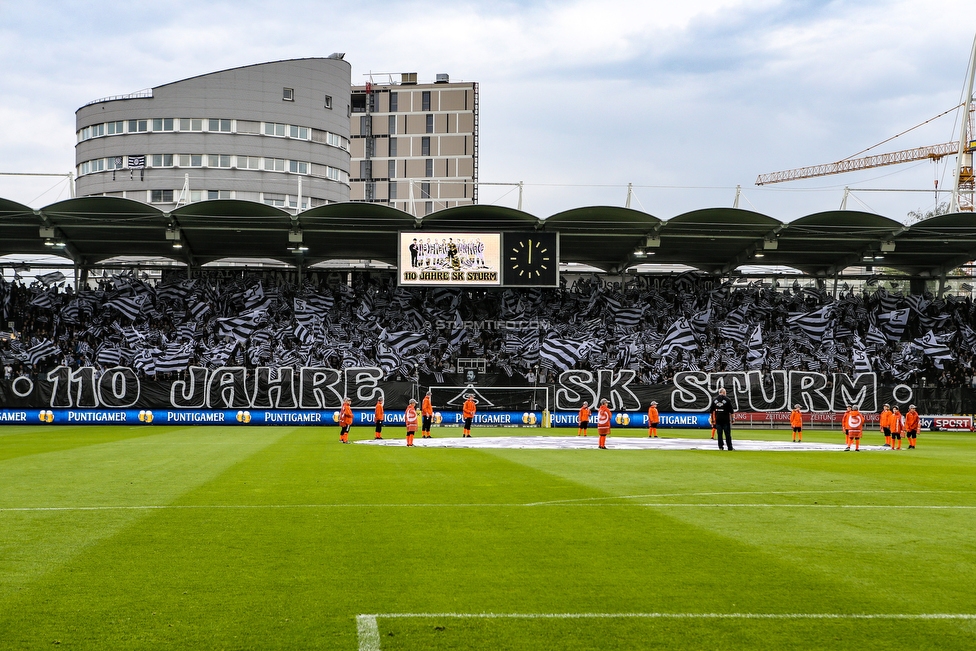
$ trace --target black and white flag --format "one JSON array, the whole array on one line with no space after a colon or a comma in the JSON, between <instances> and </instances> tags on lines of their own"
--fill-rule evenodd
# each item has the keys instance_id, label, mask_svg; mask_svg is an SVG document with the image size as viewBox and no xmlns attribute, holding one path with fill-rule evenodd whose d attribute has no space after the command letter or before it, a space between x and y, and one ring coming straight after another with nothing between
<instances>
[{"instance_id":1,"label":"black and white flag","mask_svg":"<svg viewBox=\"0 0 976 651\"><path fill-rule=\"evenodd\" d=\"M908 322L910 311L909 307L889 312L878 314L877 320L882 331L889 341L899 341L902 337Z\"/></svg>"},{"instance_id":2,"label":"black and white flag","mask_svg":"<svg viewBox=\"0 0 976 651\"><path fill-rule=\"evenodd\" d=\"M804 333L813 341L818 343L822 340L830 322L832 306L826 306L814 312L793 315L789 317L788 322Z\"/></svg>"},{"instance_id":3,"label":"black and white flag","mask_svg":"<svg viewBox=\"0 0 976 651\"><path fill-rule=\"evenodd\" d=\"M540 363L555 370L564 371L569 369L578 363L581 358L586 354L588 346L585 342L555 338L547 338L542 344L539 352L540 358Z\"/></svg>"},{"instance_id":4,"label":"black and white flag","mask_svg":"<svg viewBox=\"0 0 976 651\"><path fill-rule=\"evenodd\" d=\"M44 340L29 349L27 353L30 364L35 365L46 358L60 354L61 350L56 344L49 340Z\"/></svg>"},{"instance_id":5,"label":"black and white flag","mask_svg":"<svg viewBox=\"0 0 976 651\"><path fill-rule=\"evenodd\" d=\"M131 321L137 319L150 296L144 295L133 297L120 297L106 303L105 306L116 309L123 316Z\"/></svg>"},{"instance_id":6,"label":"black and white flag","mask_svg":"<svg viewBox=\"0 0 976 651\"><path fill-rule=\"evenodd\" d=\"M663 356L667 356L673 351L677 349L684 350L698 350L698 342L691 326L687 319L682 318L675 321L667 332L662 342L660 351Z\"/></svg>"}]
</instances>

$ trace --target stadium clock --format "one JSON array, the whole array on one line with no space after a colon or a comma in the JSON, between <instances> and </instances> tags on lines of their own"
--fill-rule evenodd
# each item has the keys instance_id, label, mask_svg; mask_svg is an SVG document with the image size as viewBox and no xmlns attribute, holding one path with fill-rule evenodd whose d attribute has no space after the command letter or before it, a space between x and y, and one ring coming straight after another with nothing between
<instances>
[{"instance_id":1,"label":"stadium clock","mask_svg":"<svg viewBox=\"0 0 976 651\"><path fill-rule=\"evenodd\" d=\"M528 233L504 233L502 249L503 284L507 286L558 286L559 257L558 252L558 233L551 233L530 232Z\"/></svg>"}]
</instances>

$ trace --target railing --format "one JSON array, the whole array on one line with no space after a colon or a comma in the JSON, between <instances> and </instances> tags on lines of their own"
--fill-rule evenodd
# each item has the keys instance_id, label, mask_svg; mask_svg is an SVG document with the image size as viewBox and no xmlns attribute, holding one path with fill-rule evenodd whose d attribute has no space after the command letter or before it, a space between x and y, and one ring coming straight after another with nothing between
<instances>
[{"instance_id":1,"label":"railing","mask_svg":"<svg viewBox=\"0 0 976 651\"><path fill-rule=\"evenodd\" d=\"M123 95L111 96L98 99L88 102L83 106L87 106L99 103L111 101L132 99L145 98L153 98L153 90L150 88Z\"/></svg>"}]
</instances>

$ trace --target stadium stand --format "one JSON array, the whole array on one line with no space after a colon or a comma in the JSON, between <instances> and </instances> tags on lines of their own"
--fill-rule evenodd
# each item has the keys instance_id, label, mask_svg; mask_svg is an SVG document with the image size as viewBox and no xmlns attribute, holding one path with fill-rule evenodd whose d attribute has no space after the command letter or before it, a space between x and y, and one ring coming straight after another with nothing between
<instances>
[{"instance_id":1,"label":"stadium stand","mask_svg":"<svg viewBox=\"0 0 976 651\"><path fill-rule=\"evenodd\" d=\"M668 276L638 276L624 286L597 276L580 276L558 289L494 290L408 289L397 287L392 273L358 272L351 274L313 274L299 285L274 272L227 275L206 272L191 279L171 273L155 286L133 275L118 275L76 292L64 287L64 276L56 272L30 285L0 280L0 311L14 332L0 333L0 354L5 378L38 375L55 366L131 366L147 377L176 377L192 366L378 366L390 380L452 381L460 359L482 359L488 372L503 374L511 384L546 384L564 369L633 369L644 384L667 383L678 370L726 371L790 369L851 374L874 371L883 383L927 381L945 387L972 386L975 341L973 299L905 293L893 282L886 288L873 283L856 293L846 288L835 298L821 286L753 284L735 285L692 272Z\"/></svg>"}]
</instances>

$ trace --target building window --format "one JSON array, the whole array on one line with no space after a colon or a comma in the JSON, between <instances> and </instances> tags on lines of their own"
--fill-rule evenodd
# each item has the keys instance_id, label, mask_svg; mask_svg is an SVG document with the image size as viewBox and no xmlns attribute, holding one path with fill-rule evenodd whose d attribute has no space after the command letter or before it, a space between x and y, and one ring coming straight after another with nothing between
<instances>
[{"instance_id":1,"label":"building window","mask_svg":"<svg viewBox=\"0 0 976 651\"><path fill-rule=\"evenodd\" d=\"M388 161L388 178L396 178L396 161L392 159Z\"/></svg>"},{"instance_id":2,"label":"building window","mask_svg":"<svg viewBox=\"0 0 976 651\"><path fill-rule=\"evenodd\" d=\"M173 190L150 190L150 203L172 203L174 194Z\"/></svg>"},{"instance_id":3,"label":"building window","mask_svg":"<svg viewBox=\"0 0 976 651\"><path fill-rule=\"evenodd\" d=\"M430 201L426 201L424 205L424 216L429 215L433 212L433 202Z\"/></svg>"},{"instance_id":4,"label":"building window","mask_svg":"<svg viewBox=\"0 0 976 651\"><path fill-rule=\"evenodd\" d=\"M388 121L388 132L392 135L396 134L397 124L396 116L390 115Z\"/></svg>"},{"instance_id":5,"label":"building window","mask_svg":"<svg viewBox=\"0 0 976 651\"><path fill-rule=\"evenodd\" d=\"M369 116L360 116L360 135L365 136L371 135L370 122Z\"/></svg>"},{"instance_id":6,"label":"building window","mask_svg":"<svg viewBox=\"0 0 976 651\"><path fill-rule=\"evenodd\" d=\"M285 136L286 132L286 125L277 123L265 123L265 135L278 136Z\"/></svg>"},{"instance_id":7,"label":"building window","mask_svg":"<svg viewBox=\"0 0 976 651\"><path fill-rule=\"evenodd\" d=\"M306 162L291 160L289 163L289 170L291 173L304 174L308 174L308 163Z\"/></svg>"},{"instance_id":8,"label":"building window","mask_svg":"<svg viewBox=\"0 0 976 651\"><path fill-rule=\"evenodd\" d=\"M341 178L340 169L328 166L326 168L326 178L335 181L340 181Z\"/></svg>"},{"instance_id":9,"label":"building window","mask_svg":"<svg viewBox=\"0 0 976 651\"><path fill-rule=\"evenodd\" d=\"M157 118L153 120L153 132L168 131L174 131L174 119L170 118Z\"/></svg>"},{"instance_id":10,"label":"building window","mask_svg":"<svg viewBox=\"0 0 976 651\"><path fill-rule=\"evenodd\" d=\"M430 189L431 185L430 182L421 182L421 198L430 198Z\"/></svg>"},{"instance_id":11,"label":"building window","mask_svg":"<svg viewBox=\"0 0 976 651\"><path fill-rule=\"evenodd\" d=\"M208 155L208 167L231 168L231 155Z\"/></svg>"},{"instance_id":12,"label":"building window","mask_svg":"<svg viewBox=\"0 0 976 651\"><path fill-rule=\"evenodd\" d=\"M398 112L398 92L390 92L389 97L389 106L390 104L389 111L392 112Z\"/></svg>"},{"instance_id":13,"label":"building window","mask_svg":"<svg viewBox=\"0 0 976 651\"><path fill-rule=\"evenodd\" d=\"M152 154L152 167L172 167L174 158L172 154Z\"/></svg>"},{"instance_id":14,"label":"building window","mask_svg":"<svg viewBox=\"0 0 976 651\"><path fill-rule=\"evenodd\" d=\"M203 129L202 119L198 119L180 118L180 131L202 131Z\"/></svg>"},{"instance_id":15,"label":"building window","mask_svg":"<svg viewBox=\"0 0 976 651\"><path fill-rule=\"evenodd\" d=\"M367 201L373 201L375 198L375 182L370 181L370 182L365 183L364 189L365 199Z\"/></svg>"},{"instance_id":16,"label":"building window","mask_svg":"<svg viewBox=\"0 0 976 651\"><path fill-rule=\"evenodd\" d=\"M83 162L79 167L79 175L82 175L105 170L105 159L96 159L94 160Z\"/></svg>"},{"instance_id":17,"label":"building window","mask_svg":"<svg viewBox=\"0 0 976 651\"><path fill-rule=\"evenodd\" d=\"M396 157L398 148L397 143L397 138L389 138L389 157Z\"/></svg>"},{"instance_id":18,"label":"building window","mask_svg":"<svg viewBox=\"0 0 976 651\"><path fill-rule=\"evenodd\" d=\"M111 122L107 124L107 130L109 135L113 135L120 134L124 133L124 121L117 121L115 122Z\"/></svg>"},{"instance_id":19,"label":"building window","mask_svg":"<svg viewBox=\"0 0 976 651\"><path fill-rule=\"evenodd\" d=\"M261 158L253 156L239 156L237 158L237 169L260 169Z\"/></svg>"},{"instance_id":20,"label":"building window","mask_svg":"<svg viewBox=\"0 0 976 651\"><path fill-rule=\"evenodd\" d=\"M326 138L326 142L328 145L344 149L348 149L348 145L344 145L342 137L337 134L327 132Z\"/></svg>"},{"instance_id":21,"label":"building window","mask_svg":"<svg viewBox=\"0 0 976 651\"><path fill-rule=\"evenodd\" d=\"M360 113L366 111L366 95L363 93L355 93L351 95L351 113Z\"/></svg>"},{"instance_id":22,"label":"building window","mask_svg":"<svg viewBox=\"0 0 976 651\"><path fill-rule=\"evenodd\" d=\"M431 138L426 136L421 138L421 156L430 156L430 142Z\"/></svg>"},{"instance_id":23,"label":"building window","mask_svg":"<svg viewBox=\"0 0 976 651\"><path fill-rule=\"evenodd\" d=\"M294 101L294 88L283 88L283 97L282 95L284 101Z\"/></svg>"},{"instance_id":24,"label":"building window","mask_svg":"<svg viewBox=\"0 0 976 651\"><path fill-rule=\"evenodd\" d=\"M209 119L209 131L214 132L231 132L231 119Z\"/></svg>"},{"instance_id":25,"label":"building window","mask_svg":"<svg viewBox=\"0 0 976 651\"><path fill-rule=\"evenodd\" d=\"M128 120L128 133L144 132L148 131L148 120Z\"/></svg>"},{"instance_id":26,"label":"building window","mask_svg":"<svg viewBox=\"0 0 976 651\"><path fill-rule=\"evenodd\" d=\"M276 171L285 172L285 159L265 158L265 171Z\"/></svg>"},{"instance_id":27,"label":"building window","mask_svg":"<svg viewBox=\"0 0 976 651\"><path fill-rule=\"evenodd\" d=\"M433 177L434 173L433 168L433 159L426 159L425 164L425 177L429 178Z\"/></svg>"},{"instance_id":28,"label":"building window","mask_svg":"<svg viewBox=\"0 0 976 651\"><path fill-rule=\"evenodd\" d=\"M370 177L370 167L369 161L365 160L360 160L360 178L366 179Z\"/></svg>"},{"instance_id":29,"label":"building window","mask_svg":"<svg viewBox=\"0 0 976 651\"><path fill-rule=\"evenodd\" d=\"M388 185L388 197L391 201L397 199L397 183L394 181L390 181Z\"/></svg>"},{"instance_id":30,"label":"building window","mask_svg":"<svg viewBox=\"0 0 976 651\"><path fill-rule=\"evenodd\" d=\"M226 190L207 190L207 200L232 199L232 191Z\"/></svg>"},{"instance_id":31,"label":"building window","mask_svg":"<svg viewBox=\"0 0 976 651\"><path fill-rule=\"evenodd\" d=\"M306 127L301 127L292 125L290 126L289 135L292 138L307 140L309 139L309 129Z\"/></svg>"},{"instance_id":32,"label":"building window","mask_svg":"<svg viewBox=\"0 0 976 651\"><path fill-rule=\"evenodd\" d=\"M286 196L282 194L263 193L263 203L273 206L278 207L285 207L286 203Z\"/></svg>"},{"instance_id":33,"label":"building window","mask_svg":"<svg viewBox=\"0 0 976 651\"><path fill-rule=\"evenodd\" d=\"M421 111L428 111L432 109L430 109L431 103L431 95L430 91L422 91L422 106Z\"/></svg>"},{"instance_id":34,"label":"building window","mask_svg":"<svg viewBox=\"0 0 976 651\"><path fill-rule=\"evenodd\" d=\"M332 96L328 95L325 95L325 100L324 105L326 109L331 110L332 110L333 106Z\"/></svg>"},{"instance_id":35,"label":"building window","mask_svg":"<svg viewBox=\"0 0 976 651\"><path fill-rule=\"evenodd\" d=\"M426 133L434 133L434 118L433 114L426 114Z\"/></svg>"},{"instance_id":36,"label":"building window","mask_svg":"<svg viewBox=\"0 0 976 651\"><path fill-rule=\"evenodd\" d=\"M180 167L202 167L203 163L203 155L197 155L181 154L179 157L179 163Z\"/></svg>"}]
</instances>

